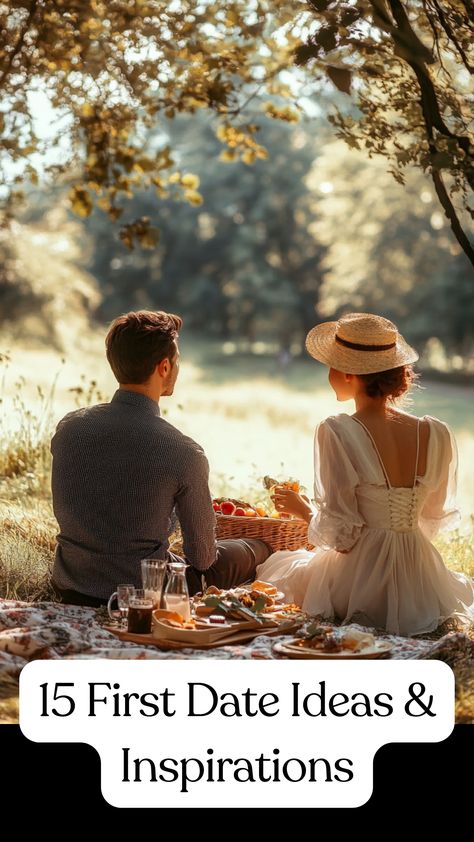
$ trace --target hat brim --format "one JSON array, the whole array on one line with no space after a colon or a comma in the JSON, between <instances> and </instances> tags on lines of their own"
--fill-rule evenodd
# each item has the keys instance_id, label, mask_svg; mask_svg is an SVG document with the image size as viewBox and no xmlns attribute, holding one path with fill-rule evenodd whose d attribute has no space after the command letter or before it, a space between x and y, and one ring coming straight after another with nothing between
<instances>
[{"instance_id":1,"label":"hat brim","mask_svg":"<svg viewBox=\"0 0 474 842\"><path fill-rule=\"evenodd\" d=\"M345 373L358 374L368 374L387 370L416 362L419 358L418 354L399 334L394 348L381 351L365 351L351 349L337 343L335 338L339 322L332 321L319 324L310 330L306 338L305 345L307 351L315 359L335 369Z\"/></svg>"}]
</instances>

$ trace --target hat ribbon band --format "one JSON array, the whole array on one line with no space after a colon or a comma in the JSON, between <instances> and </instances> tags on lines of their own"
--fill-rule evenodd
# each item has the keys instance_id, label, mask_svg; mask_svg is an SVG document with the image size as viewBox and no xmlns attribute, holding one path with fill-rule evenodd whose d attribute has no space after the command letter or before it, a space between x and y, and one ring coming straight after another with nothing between
<instances>
[{"instance_id":1,"label":"hat ribbon band","mask_svg":"<svg viewBox=\"0 0 474 842\"><path fill-rule=\"evenodd\" d=\"M345 347L355 350L366 351L382 351L391 349L396 347L396 342L384 345L369 345L354 343L340 338L336 333L335 338L336 342L337 342Z\"/></svg>"}]
</instances>

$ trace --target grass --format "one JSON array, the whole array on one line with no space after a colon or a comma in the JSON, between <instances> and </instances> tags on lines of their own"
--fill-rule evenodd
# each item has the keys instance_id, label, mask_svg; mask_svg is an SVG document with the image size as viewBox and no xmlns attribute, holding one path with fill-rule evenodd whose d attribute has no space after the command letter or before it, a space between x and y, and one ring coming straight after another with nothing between
<instances>
[{"instance_id":1,"label":"grass","mask_svg":"<svg viewBox=\"0 0 474 842\"><path fill-rule=\"evenodd\" d=\"M337 404L327 384L327 372L321 367L298 361L282 373L272 357L226 357L211 343L195 343L191 360L186 361L186 345L182 346L183 363L175 396L161 405L165 418L204 445L211 464L211 487L215 497L225 494L257 502L264 496L259 478L267 473L279 477L297 477L309 489L312 482L312 437L315 423L326 415L353 411L352 405ZM21 364L15 365L15 353L10 359L0 356L0 412L3 432L0 436L0 597L25 601L56 600L50 582L57 524L53 515L50 487L50 436L58 419L77 406L108 400L116 387L105 365L101 365L103 336L90 336L89 346L78 355L81 365L98 379L88 380L83 371L49 351L22 352ZM474 536L472 459L474 452L474 434L471 420L472 388L431 383L414 395L413 410L418 415L427 413L447 421L455 432L460 454L459 477L459 499L464 515L461 529L433 541L449 569L474 577ZM465 660L454 667L457 691L456 714L457 722L474 722L474 662ZM0 691L0 720L16 721L16 683ZM32 383L31 370L44 379ZM63 386L64 373L70 382Z\"/></svg>"}]
</instances>

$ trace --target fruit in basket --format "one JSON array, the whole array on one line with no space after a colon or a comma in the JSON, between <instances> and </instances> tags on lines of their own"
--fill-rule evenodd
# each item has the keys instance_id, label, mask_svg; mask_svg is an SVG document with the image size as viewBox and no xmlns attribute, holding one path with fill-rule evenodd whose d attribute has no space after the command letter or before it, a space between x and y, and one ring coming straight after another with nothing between
<instances>
[{"instance_id":1,"label":"fruit in basket","mask_svg":"<svg viewBox=\"0 0 474 842\"><path fill-rule=\"evenodd\" d=\"M214 501L213 504L213 508L215 512L221 512L221 505L218 503Z\"/></svg>"},{"instance_id":2,"label":"fruit in basket","mask_svg":"<svg viewBox=\"0 0 474 842\"><path fill-rule=\"evenodd\" d=\"M260 505L258 505L254 508L256 512L259 517L268 517L268 514L264 506Z\"/></svg>"},{"instance_id":3,"label":"fruit in basket","mask_svg":"<svg viewBox=\"0 0 474 842\"><path fill-rule=\"evenodd\" d=\"M257 517L257 511L252 508L247 508L246 510L245 508L244 515L247 517Z\"/></svg>"},{"instance_id":4,"label":"fruit in basket","mask_svg":"<svg viewBox=\"0 0 474 842\"><path fill-rule=\"evenodd\" d=\"M234 515L236 510L236 506L230 501L226 501L222 503L221 502L220 507L221 513L224 515Z\"/></svg>"},{"instance_id":5,"label":"fruit in basket","mask_svg":"<svg viewBox=\"0 0 474 842\"><path fill-rule=\"evenodd\" d=\"M226 496L228 497L219 497L213 498L213 502L220 504L230 501L237 507L248 508L246 507L251 507L251 503L247 501L244 501L240 499L233 498Z\"/></svg>"},{"instance_id":6,"label":"fruit in basket","mask_svg":"<svg viewBox=\"0 0 474 842\"><path fill-rule=\"evenodd\" d=\"M237 507L235 510L234 515L242 517L245 516L245 510L241 507Z\"/></svg>"}]
</instances>

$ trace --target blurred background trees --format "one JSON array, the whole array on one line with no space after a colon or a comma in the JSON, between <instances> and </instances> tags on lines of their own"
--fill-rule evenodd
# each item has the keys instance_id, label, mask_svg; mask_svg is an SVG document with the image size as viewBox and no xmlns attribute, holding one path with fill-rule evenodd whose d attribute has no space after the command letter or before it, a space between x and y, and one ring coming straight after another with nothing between
<instances>
[{"instance_id":1,"label":"blurred background trees","mask_svg":"<svg viewBox=\"0 0 474 842\"><path fill-rule=\"evenodd\" d=\"M180 311L196 333L275 352L300 353L307 330L320 319L336 318L351 309L374 310L394 320L434 367L473 369L473 273L469 263L470 187L472 176L472 95L468 88L473 67L471 3L438 0L379 0L335 3L331 0L279 3L262 0L195 3L154 0L113 1L14 0L0 4L0 75L4 96L0 108L3 227L0 231L0 324L45 342L59 339L73 308L83 324L107 321L126 309L149 307Z\"/></svg>"}]
</instances>

